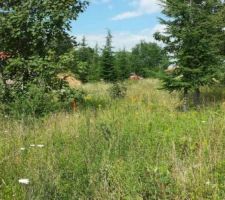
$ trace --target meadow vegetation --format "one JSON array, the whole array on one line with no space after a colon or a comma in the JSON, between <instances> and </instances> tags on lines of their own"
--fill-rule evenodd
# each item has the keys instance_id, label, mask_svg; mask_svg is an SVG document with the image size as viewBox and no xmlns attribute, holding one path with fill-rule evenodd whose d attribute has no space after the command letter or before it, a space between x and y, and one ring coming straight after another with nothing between
<instances>
[{"instance_id":1,"label":"meadow vegetation","mask_svg":"<svg viewBox=\"0 0 225 200\"><path fill-rule=\"evenodd\" d=\"M72 34L72 24L91 2L86 0L49 0L35 1L27 0L19 1L5 0L0 2L0 153L0 200L109 200L157 200L161 199L176 200L225 200L225 83L224 43L225 39L225 2L220 0L191 0L187 1L173 0L161 0L163 17L159 22L165 26L164 31L154 33L154 39L163 42L162 46L156 43L141 41L129 50L114 50L112 32L108 30L104 47L89 47L84 36L80 45ZM74 80L78 85L72 87L68 80Z\"/></svg>"},{"instance_id":2,"label":"meadow vegetation","mask_svg":"<svg viewBox=\"0 0 225 200\"><path fill-rule=\"evenodd\" d=\"M112 98L109 94L110 84L100 83L83 85L83 90L87 92L85 99L85 106L75 113L64 113L52 114L43 118L32 118L18 121L3 115L0 121L1 130L0 135L0 199L8 200L41 199L63 200L76 199L136 199L174 199L180 200L193 199L225 199L225 141L225 99L224 88L216 89L216 92L206 88L202 89L202 100L205 104L199 112L193 109L185 113L179 110L180 103L180 93L169 93L159 89L162 85L158 80L148 79L135 83L127 82L127 95L123 98ZM17 181L23 178L29 179L29 184L21 184Z\"/></svg>"}]
</instances>

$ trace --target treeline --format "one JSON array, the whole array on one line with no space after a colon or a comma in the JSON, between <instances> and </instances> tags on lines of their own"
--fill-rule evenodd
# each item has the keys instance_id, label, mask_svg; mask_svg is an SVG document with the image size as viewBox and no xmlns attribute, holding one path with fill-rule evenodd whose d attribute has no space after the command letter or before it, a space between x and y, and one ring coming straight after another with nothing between
<instances>
[{"instance_id":1,"label":"treeline","mask_svg":"<svg viewBox=\"0 0 225 200\"><path fill-rule=\"evenodd\" d=\"M21 115L26 115L39 116L50 112L54 112L64 107L69 109L70 102L75 99L82 103L83 91L71 89L68 84L63 78L59 78L58 74L73 74L84 83L86 82L103 80L107 82L112 82L127 79L131 73L136 73L141 76L146 77L151 76L158 71L167 65L168 59L165 53L157 44L142 42L133 48L131 52L124 50L115 52L112 43L112 36L109 30L104 48L95 47L94 49L88 46L85 39L78 45L76 39L68 34L71 30L71 21L76 20L80 13L85 11L90 2L83 0L51 0L35 1L25 0L21 2L6 0L0 3L0 51L2 56L0 58L0 107L1 113Z\"/></svg>"},{"instance_id":2,"label":"treeline","mask_svg":"<svg viewBox=\"0 0 225 200\"><path fill-rule=\"evenodd\" d=\"M85 39L78 46L75 39L68 34L71 29L71 21L76 20L80 13L85 11L90 1L82 0L54 0L32 1L28 0L18 1L5 0L0 2L0 49L1 55L7 55L0 58L0 109L8 113L16 111L22 113L31 112L35 115L42 114L44 110L55 111L57 107L61 108L61 103L68 105L71 100L81 96L79 92L72 90L65 81L56 77L60 73L72 73L84 82L103 80L109 82L127 79L132 72L144 77L158 76L162 79L164 88L170 91L182 91L184 99L184 110L188 110L186 103L189 94L194 91L194 104L199 107L200 103L201 86L225 83L225 54L224 50L225 38L225 2L220 0L207 1L199 0L182 1L178 0L162 0L164 19L160 19L161 23L167 26L165 34L155 33L155 39L164 43L164 50L154 43L139 42L130 52L125 50L115 51L112 44L113 38L109 30L106 38L106 42L103 48L92 48L87 45ZM159 74L168 66L169 60L174 62L176 68L173 73L165 74Z\"/></svg>"},{"instance_id":3,"label":"treeline","mask_svg":"<svg viewBox=\"0 0 225 200\"><path fill-rule=\"evenodd\" d=\"M145 77L150 77L154 76L168 66L169 61L166 53L158 44L154 43L149 43L142 41L134 47L131 51L127 51L125 48L115 52L111 42L113 38L109 30L108 32L105 44L103 48L99 48L97 44L96 44L95 48L91 48L91 47L87 45L86 39L84 36L81 43L71 48L67 53L63 54L60 60L64 66L73 73L77 75L79 79L83 82L96 81L103 80L113 82L113 81L124 80L128 78L131 73L135 73L140 76Z\"/></svg>"}]
</instances>

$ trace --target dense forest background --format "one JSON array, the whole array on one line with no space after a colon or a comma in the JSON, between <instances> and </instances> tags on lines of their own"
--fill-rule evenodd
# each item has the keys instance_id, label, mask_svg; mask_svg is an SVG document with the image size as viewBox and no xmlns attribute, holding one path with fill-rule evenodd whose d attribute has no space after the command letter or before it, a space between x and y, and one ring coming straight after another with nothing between
<instances>
[{"instance_id":1,"label":"dense forest background","mask_svg":"<svg viewBox=\"0 0 225 200\"><path fill-rule=\"evenodd\" d=\"M161 72L168 67L169 63L169 59L165 51L158 44L154 43L148 43L144 41L140 41L140 43L133 47L131 51L127 51L125 48L117 51L113 49L112 42L113 38L109 30L107 37L106 38L106 43L103 48L99 48L97 43L94 49L88 46L85 37L83 38L81 43L79 43L75 46L73 48L69 49L67 53L63 55L61 60L64 66L68 66L68 70L77 75L77 78L84 82L90 82L103 80L106 81L119 81L126 80L132 73L136 73L136 74L145 78L148 77L156 77L157 73Z\"/></svg>"}]
</instances>

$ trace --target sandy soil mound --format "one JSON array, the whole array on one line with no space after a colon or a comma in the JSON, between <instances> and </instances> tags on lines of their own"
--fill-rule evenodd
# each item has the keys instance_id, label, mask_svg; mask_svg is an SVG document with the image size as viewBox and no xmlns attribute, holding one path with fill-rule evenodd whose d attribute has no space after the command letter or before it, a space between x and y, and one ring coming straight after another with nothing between
<instances>
[{"instance_id":1,"label":"sandy soil mound","mask_svg":"<svg viewBox=\"0 0 225 200\"><path fill-rule=\"evenodd\" d=\"M77 87L82 85L82 82L80 80L76 79L74 75L70 74L58 74L57 76L58 78L67 82L70 88L77 88Z\"/></svg>"}]
</instances>

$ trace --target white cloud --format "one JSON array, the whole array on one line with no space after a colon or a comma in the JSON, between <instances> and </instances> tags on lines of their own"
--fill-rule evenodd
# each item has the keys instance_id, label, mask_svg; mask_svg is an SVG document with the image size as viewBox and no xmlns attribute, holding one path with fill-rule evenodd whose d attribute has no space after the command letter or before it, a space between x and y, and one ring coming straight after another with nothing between
<instances>
[{"instance_id":1,"label":"white cloud","mask_svg":"<svg viewBox=\"0 0 225 200\"><path fill-rule=\"evenodd\" d=\"M102 4L106 4L111 3L111 0L88 0L91 2L89 3Z\"/></svg>"},{"instance_id":2,"label":"white cloud","mask_svg":"<svg viewBox=\"0 0 225 200\"><path fill-rule=\"evenodd\" d=\"M107 6L108 9L112 10L113 9L113 5L112 0L89 0L90 3L96 4L100 5L98 4L105 4L103 5Z\"/></svg>"},{"instance_id":3,"label":"white cloud","mask_svg":"<svg viewBox=\"0 0 225 200\"><path fill-rule=\"evenodd\" d=\"M130 18L138 17L142 15L142 13L138 11L130 11L122 13L118 15L117 15L111 19L117 21L118 20L122 20Z\"/></svg>"},{"instance_id":4,"label":"white cloud","mask_svg":"<svg viewBox=\"0 0 225 200\"><path fill-rule=\"evenodd\" d=\"M128 32L124 31L111 33L113 34L113 46L115 50L117 50L125 48L128 50L130 50L137 44L142 40L144 40L147 42L156 42L154 38L153 39L153 34L157 31L162 32L165 30L165 26L159 24L154 27L150 29L145 29L137 33ZM103 47L105 43L106 33L104 34L89 34L85 35L88 44L92 47L94 47L98 42L99 47ZM83 35L76 35L78 42L82 40Z\"/></svg>"},{"instance_id":5,"label":"white cloud","mask_svg":"<svg viewBox=\"0 0 225 200\"><path fill-rule=\"evenodd\" d=\"M158 0L134 0L128 5L132 5L130 6L134 7L133 10L124 12L125 13L121 13L113 17L112 20L122 20L137 17L142 16L148 14L156 13L160 11L161 10L160 1Z\"/></svg>"}]
</instances>

